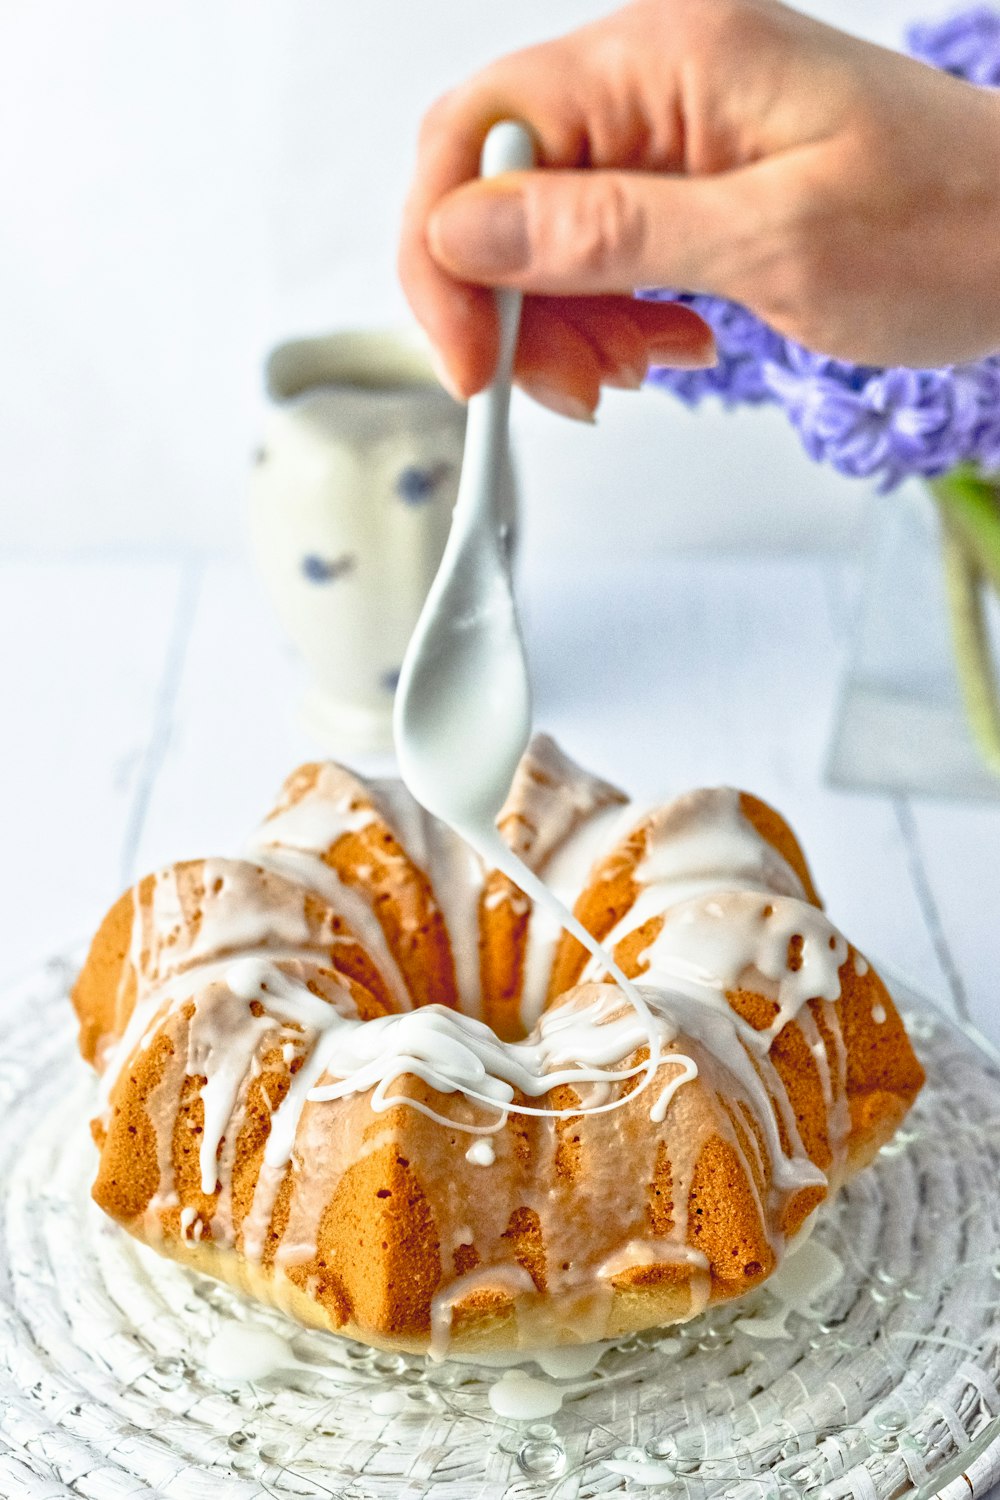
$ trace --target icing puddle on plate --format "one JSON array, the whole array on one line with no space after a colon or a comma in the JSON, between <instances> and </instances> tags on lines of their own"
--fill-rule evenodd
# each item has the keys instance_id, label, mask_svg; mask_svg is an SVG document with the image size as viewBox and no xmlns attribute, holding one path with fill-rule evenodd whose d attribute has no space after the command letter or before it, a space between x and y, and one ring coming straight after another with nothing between
<instances>
[{"instance_id":1,"label":"icing puddle on plate","mask_svg":"<svg viewBox=\"0 0 1000 1500\"><path fill-rule=\"evenodd\" d=\"M838 1256L826 1246L809 1237L788 1254L763 1289L770 1299L777 1303L777 1311L771 1316L762 1316L755 1312L737 1319L734 1326L759 1339L791 1338L786 1324L790 1315L796 1313L807 1319L819 1319L818 1305L843 1279L843 1266Z\"/></svg>"},{"instance_id":2,"label":"icing puddle on plate","mask_svg":"<svg viewBox=\"0 0 1000 1500\"><path fill-rule=\"evenodd\" d=\"M575 1380L593 1372L611 1343L566 1346L528 1354L495 1355L485 1359L454 1362L504 1370L489 1392L489 1403L496 1415L518 1421L532 1421L555 1413L561 1407L565 1389L554 1382ZM253 1384L292 1372L306 1372L314 1376L323 1374L323 1365L299 1359L287 1339L275 1330L235 1321L225 1321L207 1343L202 1357L205 1370L219 1380ZM371 1408L378 1415L397 1415L408 1407L408 1393L403 1387L388 1387L372 1393ZM535 1365L543 1378L527 1372L525 1365Z\"/></svg>"},{"instance_id":3,"label":"icing puddle on plate","mask_svg":"<svg viewBox=\"0 0 1000 1500\"><path fill-rule=\"evenodd\" d=\"M518 1352L453 1363L503 1371L487 1391L488 1404L497 1417L514 1423L535 1422L558 1414L566 1397L576 1393L573 1383L593 1373L613 1342L561 1346L546 1351ZM810 1236L800 1240L758 1294L747 1313L735 1320L734 1326L757 1340L791 1338L787 1325L791 1314L818 1320L820 1305L843 1279L843 1264L833 1251ZM204 1369L219 1380L253 1384L294 1372L322 1376L323 1365L298 1358L286 1337L273 1329L227 1319L204 1347ZM668 1465L653 1463L645 1456L635 1461L625 1458L606 1461L606 1467L640 1485L662 1483L671 1476ZM395 1417L415 1408L411 1388L388 1384L372 1392L369 1405L376 1416Z\"/></svg>"}]
</instances>

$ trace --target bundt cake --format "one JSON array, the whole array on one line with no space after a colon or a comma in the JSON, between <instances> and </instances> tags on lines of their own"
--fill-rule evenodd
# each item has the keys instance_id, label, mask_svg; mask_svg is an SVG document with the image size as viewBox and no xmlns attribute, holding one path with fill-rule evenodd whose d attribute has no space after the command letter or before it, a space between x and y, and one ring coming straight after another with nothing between
<instances>
[{"instance_id":1,"label":"bundt cake","mask_svg":"<svg viewBox=\"0 0 1000 1500\"><path fill-rule=\"evenodd\" d=\"M685 1318L762 1283L815 1208L887 1142L924 1078L885 985L823 915L798 843L779 815L753 796L728 789L700 790L644 813L538 736L523 760L498 824L506 841L569 905L639 987L655 1032L576 940L391 781L364 782L337 764L307 764L293 773L243 858L184 861L144 878L109 911L74 989L82 1053L101 1073L94 1198L107 1213L156 1249L281 1307L303 1322L387 1348L472 1354L601 1339Z\"/></svg>"}]
</instances>

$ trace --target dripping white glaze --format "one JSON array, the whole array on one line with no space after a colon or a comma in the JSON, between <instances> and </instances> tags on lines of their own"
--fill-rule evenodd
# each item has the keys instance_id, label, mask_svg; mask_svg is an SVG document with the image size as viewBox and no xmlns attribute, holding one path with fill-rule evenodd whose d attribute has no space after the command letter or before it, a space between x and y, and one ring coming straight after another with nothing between
<instances>
[{"instance_id":1,"label":"dripping white glaze","mask_svg":"<svg viewBox=\"0 0 1000 1500\"><path fill-rule=\"evenodd\" d=\"M661 1123L665 1118L668 1106L675 1093L686 1082L693 1081L698 1075L697 1064L689 1057L675 1059L679 1064L678 1070L661 1089L654 1105L650 1112L650 1118L656 1123Z\"/></svg>"},{"instance_id":2,"label":"dripping white glaze","mask_svg":"<svg viewBox=\"0 0 1000 1500\"><path fill-rule=\"evenodd\" d=\"M572 906L593 863L637 820L637 811L616 787L595 776L584 774L547 736L535 736L517 772L497 825L509 850L534 873L542 876L557 905L541 904L532 911L522 980L521 1019L526 1032L535 1024L543 1007L556 945L563 931L562 911Z\"/></svg>"},{"instance_id":3,"label":"dripping white glaze","mask_svg":"<svg viewBox=\"0 0 1000 1500\"><path fill-rule=\"evenodd\" d=\"M291 1007L280 1019L318 1033L273 1120L265 1161L270 1168L286 1163L306 1096L321 1101L373 1089L373 1109L390 1107L385 1085L410 1070L446 1094L457 1090L505 1112L516 1086L533 1098L559 1083L614 1082L634 1075L639 1069L607 1070L642 1045L650 1046L643 1087L655 1073L661 1050L677 1033L668 1016L654 1013L640 991L617 971L642 1028L638 1031L620 1014L609 1024L612 994L574 1015L555 1010L542 1017L537 1043L499 1043L488 1026L467 1027L457 1014L435 1007L365 1022L349 1019L264 961L245 959L223 973L197 972L172 1002L209 994L215 1003L200 1001L189 1045L189 1071L208 1077L202 1092L207 1121L200 1149L203 1191L214 1190L215 1152L248 1064L246 1056L273 1023L234 1012L223 989L208 981L230 977L237 1000L266 999L271 1014L282 996ZM761 905L749 891L734 911L733 896L688 901L673 911L647 955L659 1012L668 993L674 1009L681 993L716 1007L745 1042L763 1052L806 998L839 996L837 971L847 946L818 910L798 900ZM700 881L722 879L726 858L740 871L754 871L780 889L798 883L789 866L739 816L737 795L725 790L682 800L680 850L671 852L669 838L658 837L644 867L657 891L656 907ZM318 849L332 832L365 827L374 815L369 808L351 812L344 794L336 804L300 804L267 820L268 837L294 839L296 847ZM779 1011L770 1029L760 1033L739 1023L725 1002L725 993L751 968L779 982ZM272 925L262 937L255 914L240 916L233 933L231 914L204 913L198 938L205 945L212 934L216 950L235 947L240 937L266 949L266 938L304 939L299 922ZM698 1075L694 1059L672 1055L677 1064L650 1111L659 1122L678 1086ZM493 834L493 864L539 888L537 880ZM647 885L608 943L608 948L644 922ZM175 929L178 903L175 889L166 881L156 920ZM152 1006L149 1001L137 1010L118 1051L130 1052L137 1032L148 1028ZM568 913L565 925L598 956L585 977L612 962ZM787 968L787 945L793 929L804 938L802 962L796 974ZM218 882L220 899L238 882L206 865L205 885ZM703 841L691 826L708 813ZM328 1070L339 1076L338 1082L315 1086ZM230 1040L239 1028L244 1045L234 1049ZM722 1039L728 1064L739 1057ZM614 1102L591 1107L596 1111L618 1107Z\"/></svg>"},{"instance_id":4,"label":"dripping white glaze","mask_svg":"<svg viewBox=\"0 0 1000 1500\"><path fill-rule=\"evenodd\" d=\"M532 1359L546 1375L554 1379L576 1379L595 1370L601 1359L611 1345L603 1342L590 1344L574 1344L559 1346L547 1351L537 1351Z\"/></svg>"},{"instance_id":5,"label":"dripping white glaze","mask_svg":"<svg viewBox=\"0 0 1000 1500\"><path fill-rule=\"evenodd\" d=\"M115 1080L137 1047L152 1040L159 1013L196 998L211 984L225 975L228 956L262 955L275 963L298 960L323 962L338 944L352 941L334 927L340 918L331 906L312 921L308 918L302 889L282 875L245 861L205 860L199 870L176 866L154 875L147 909L135 900L128 964L122 968L136 975L137 999L124 1032L102 1057L101 1102L105 1108ZM186 916L185 903L195 914Z\"/></svg>"},{"instance_id":6,"label":"dripping white glaze","mask_svg":"<svg viewBox=\"0 0 1000 1500\"><path fill-rule=\"evenodd\" d=\"M401 846L421 869L435 872L434 893L450 936L460 1008L471 1015L480 1015L478 944L466 940L466 935L475 932L479 897L485 873L479 854L445 824L429 815L410 796L400 781L380 780L372 783L371 792L380 812Z\"/></svg>"},{"instance_id":7,"label":"dripping white glaze","mask_svg":"<svg viewBox=\"0 0 1000 1500\"><path fill-rule=\"evenodd\" d=\"M646 1070L647 1064L613 1068L647 1042L652 1029L658 1060L663 1047L674 1040L678 1031L672 1019L650 1009L664 1000L658 993L634 991L644 1013L649 1016L649 1030L634 1012L624 1009L618 992L609 985L587 986L575 1001L544 1012L535 1031L537 1039L503 1044L486 1024L435 1004L401 1016L383 1016L367 1022L341 1023L327 1068L344 1076L311 1089L307 1097L319 1103L371 1091L371 1109L381 1113L402 1101L432 1118L474 1134L492 1134L509 1113L559 1118L604 1112L620 1107L621 1099L594 1106L575 1106L561 1110L512 1103L517 1090L534 1099L558 1086L625 1081ZM485 1126L463 1123L437 1113L419 1101L389 1094L390 1084L407 1075L418 1077L440 1094L459 1094L498 1110L498 1119ZM681 1062L686 1077L697 1076L697 1064L681 1054L671 1054L670 1060Z\"/></svg>"},{"instance_id":8,"label":"dripping white glaze","mask_svg":"<svg viewBox=\"0 0 1000 1500\"><path fill-rule=\"evenodd\" d=\"M217 1151L248 1075L251 1060L264 1036L273 1029L274 1023L267 1014L256 1016L248 1008L246 1000L232 984L229 970L225 982L212 985L200 994L188 1031L187 1075L202 1078L201 1097L204 1115L199 1151L202 1194L215 1194L217 1181ZM233 1037L239 1033L244 1046L232 1046ZM247 959L238 961L234 968L255 963Z\"/></svg>"},{"instance_id":9,"label":"dripping white glaze","mask_svg":"<svg viewBox=\"0 0 1000 1500\"><path fill-rule=\"evenodd\" d=\"M307 792L297 800L271 814L258 832L255 842L268 843L296 848L315 853L332 846L344 833L360 831L374 822L375 812L369 805L356 806L358 784L349 772L329 761L318 768L318 774Z\"/></svg>"},{"instance_id":10,"label":"dripping white glaze","mask_svg":"<svg viewBox=\"0 0 1000 1500\"><path fill-rule=\"evenodd\" d=\"M434 1360L444 1359L449 1347L454 1308L471 1293L484 1290L489 1292L498 1291L515 1299L524 1294L531 1295L534 1291L534 1283L528 1271L518 1264L509 1264L481 1267L457 1277L434 1295L431 1302L429 1355Z\"/></svg>"},{"instance_id":11,"label":"dripping white glaze","mask_svg":"<svg viewBox=\"0 0 1000 1500\"><path fill-rule=\"evenodd\" d=\"M401 1010L409 1010L412 1004L409 994L381 927L368 902L353 888L345 884L323 860L311 851L259 845L250 845L250 851L259 865L316 892L327 900L332 908L342 914L354 935L374 960L392 995L394 1004Z\"/></svg>"},{"instance_id":12,"label":"dripping white glaze","mask_svg":"<svg viewBox=\"0 0 1000 1500\"><path fill-rule=\"evenodd\" d=\"M375 821L378 813L365 794L365 788L346 770L329 762L320 767L308 791L297 801L269 816L248 844L248 853L262 865L288 876L317 891L341 914L374 960L400 1009L410 1009L409 995L380 924L364 892L346 884L323 857L345 834L363 831Z\"/></svg>"},{"instance_id":13,"label":"dripping white glaze","mask_svg":"<svg viewBox=\"0 0 1000 1500\"><path fill-rule=\"evenodd\" d=\"M729 787L693 790L653 814L645 857L636 874L645 891L655 893L657 909L661 910L705 889L751 888L800 897L805 895L800 879L782 855L760 835L743 814L739 792Z\"/></svg>"},{"instance_id":14,"label":"dripping white glaze","mask_svg":"<svg viewBox=\"0 0 1000 1500\"><path fill-rule=\"evenodd\" d=\"M495 1150L493 1144L486 1136L473 1142L465 1153L466 1160L480 1166L492 1166L495 1161Z\"/></svg>"},{"instance_id":15,"label":"dripping white glaze","mask_svg":"<svg viewBox=\"0 0 1000 1500\"><path fill-rule=\"evenodd\" d=\"M192 1004L182 1071L201 1077L205 1127L199 1145L203 1191L219 1191L211 1237L232 1244L225 1194L240 1113L267 1048L295 1066L286 1094L272 1114L264 1162L241 1233L245 1258L260 1260L278 1191L310 1108L363 1093L376 1113L401 1102L474 1137L462 1153L473 1171L505 1163L496 1135L510 1114L536 1114L555 1119L613 1111L623 1102L620 1083L646 1074L629 1097L656 1079L648 1098L653 1125L669 1120L688 1083L701 1076L708 1095L743 1103L761 1125L774 1183L762 1197L753 1180L764 1161L755 1135L745 1149L724 1123L719 1126L743 1162L765 1226L785 1193L826 1179L806 1157L785 1092L766 1054L782 1025L796 1017L818 1066L835 1158L848 1133L845 1049L833 1007L848 946L819 910L806 902L794 872L742 816L738 794L726 789L692 795L642 819L613 788L581 774L543 746L531 764L544 793L511 816L503 832L526 861L516 865L509 846L491 833L487 857L462 857L460 841L408 805L401 790L320 776L315 794L269 819L252 846L255 862L207 861L198 923L184 917L190 903L174 870L158 876L145 911L137 899L129 959L139 981L139 997L125 1034L106 1061L105 1098L135 1050L155 1038L166 1017ZM471 990L477 909L490 868L552 880L569 906L596 864L639 825L648 830L633 906L604 942L608 951L652 916L662 920L642 958L648 966L637 982L597 983L610 960L600 949L573 995L542 1013L526 1040L504 1043L479 1017L478 972ZM459 1012L432 1005L414 1012L369 901L325 863L329 839L367 826L376 815L385 819L408 854L424 859L453 943L462 996ZM613 1276L632 1267L673 1260L692 1266L692 1312L710 1295L710 1273L686 1247L686 1209L682 1191L673 1229L666 1239L635 1238L589 1259L582 1247L566 1276L598 1288L576 1334L601 1339ZM370 952L401 1012L361 1022L347 985L327 968L322 998L309 985L339 938L327 917L306 917L300 889L315 890ZM520 1343L530 1348L539 1331L522 1308L534 1285L522 1267L487 1262L506 1253L500 1243L468 1277L445 1275L431 1314L435 1351L447 1350L453 1309L476 1286L504 1293L516 1303ZM562 918L546 916L540 896L530 911L521 1014L526 1021L541 1007ZM278 1266L312 1258L319 1208L301 1207L278 1250ZM742 983L774 999L774 1021L759 1032L739 1019L725 994ZM571 1109L513 1104L515 1092L537 1101L560 1082L576 1089L582 1102ZM407 1076L421 1078L443 1098L439 1113L392 1086ZM169 1133L159 1130L161 1189L149 1213L172 1202ZM829 1052L805 1001L818 999L833 1044ZM354 1160L381 1145L379 1133L353 1143ZM476 1107L451 1117L449 1099L461 1097ZM169 1077L163 1084L164 1108L177 1089ZM796 964L788 963L791 939L800 939ZM777 1119L783 1123L791 1154L782 1147ZM679 1183L692 1165L676 1162ZM628 1062L644 1046L647 1062ZM182 1231L203 1227L191 1216Z\"/></svg>"},{"instance_id":16,"label":"dripping white glaze","mask_svg":"<svg viewBox=\"0 0 1000 1500\"><path fill-rule=\"evenodd\" d=\"M425 725L422 733L430 737L419 751L404 740L396 742L401 765L419 771L422 803L476 852L485 869L498 869L541 910L578 941L626 996L644 1030L641 1044L646 1050L640 1093L652 1083L660 1062L661 1031L641 994L611 957L520 855L538 854L539 828L527 827L528 838L510 842L497 830L512 786L508 768L509 744L481 744L474 769L456 760L456 745L438 729ZM558 822L554 841L558 844L578 820L582 809L589 812L601 803L593 796L594 779L561 776L566 761L551 741L542 736L535 742L533 759L536 776L559 789L551 800L550 817ZM471 681L451 684L454 690L467 695L479 684ZM623 1096L600 1109L620 1109L627 1096ZM514 649L516 632L507 643ZM618 796L612 788L607 802ZM492 664L496 671L502 670L499 661Z\"/></svg>"},{"instance_id":17,"label":"dripping white glaze","mask_svg":"<svg viewBox=\"0 0 1000 1500\"><path fill-rule=\"evenodd\" d=\"M652 988L661 992L658 1015L569 911L562 910L535 876L494 832L482 836L484 863L503 870L511 880L528 885L538 904L596 955L584 978L609 970L630 1001L642 1031L608 1020L608 1001L589 1013L562 1016L557 1009L541 1019L538 1043L499 1043L489 1028L471 1029L439 1006L351 1025L350 1041L338 1015L272 970L268 1011L281 991L293 997L293 1013L282 1019L320 1032L272 1123L266 1159L270 1168L286 1162L305 1097L321 1102L373 1088L372 1108L389 1108L385 1085L409 1070L443 1092L459 1091L504 1110L516 1086L534 1098L559 1083L616 1082L640 1070L606 1070L641 1045L649 1048L641 1088L649 1084L676 1029L662 1012L662 994L685 994L716 1007L736 1026L724 996L750 968L779 983L778 1014L766 1032L742 1026L743 1039L764 1053L783 1024L796 1015L805 998L836 998L846 945L818 910L798 900L762 905L750 891L734 910L732 892L715 900L689 899L673 910L646 956ZM645 921L651 889L657 910L693 885L724 879L728 860L731 881L752 873L771 890L799 886L793 871L740 815L737 794L724 790L680 799L661 821L668 834L673 821L676 848L661 829L639 874L644 889L608 941L608 949ZM199 1014L189 1047L189 1071L208 1077L202 1092L207 1122L201 1148L203 1191L214 1189L214 1151L244 1076L245 1063L227 1041L237 1026L232 1014L215 1027ZM337 800L314 796L268 819L266 837L316 852L334 834L367 826L375 815L370 808L357 809L336 782ZM698 1075L691 1058L675 1057L678 1063L651 1108L653 1120L660 1121L677 1088ZM204 915L195 945L214 933L215 948L236 946L231 928L214 910L210 922ZM251 1053L271 1022L240 1019ZM787 968L787 946L793 931L803 938L802 961L796 973ZM578 1069L559 1067L587 1050L589 1026L600 1026L595 1048ZM259 926L242 916L237 936L261 946ZM283 925L264 935L302 941L306 935L298 924ZM219 902L234 883L206 866L205 883L217 882ZM263 981L258 967L256 982L237 990L242 999L260 999ZM382 803L389 802L399 828L401 797L380 788ZM149 1003L136 1009L136 1028L149 1021ZM598 1111L619 1107L622 1099L583 1108ZM316 1086L327 1071L337 1074L339 1082ZM552 1052L550 1038L565 1032L564 1045ZM158 917L174 927L173 906ZM404 835L416 841L412 814ZM216 1009L228 1008L224 994L217 995ZM130 1048L135 1036L124 1037L120 1051Z\"/></svg>"},{"instance_id":18,"label":"dripping white glaze","mask_svg":"<svg viewBox=\"0 0 1000 1500\"><path fill-rule=\"evenodd\" d=\"M645 1075L637 1090L642 1091L653 1081L660 1063L663 1033L641 992L625 975L605 947L598 943L567 907L555 897L538 876L512 852L491 823L488 827L474 824L460 826L459 831L478 852L485 865L498 869L530 897L537 907L545 910L592 955L598 969L614 981L628 1000L642 1029L642 1034L629 1050L642 1046L647 1050L647 1058L639 1070ZM611 1103L595 1107L600 1110L620 1108L628 1096L622 1096ZM541 1029L545 1020L544 1014L539 1024ZM629 1054L621 1051L619 1059Z\"/></svg>"},{"instance_id":19,"label":"dripping white glaze","mask_svg":"<svg viewBox=\"0 0 1000 1500\"><path fill-rule=\"evenodd\" d=\"M611 806L582 821L544 865L542 872L545 883L555 897L560 906L540 905L532 911L522 983L521 1009L522 1019L528 1029L535 1024L543 1008L556 947L563 931L561 911L571 907L592 864L623 829L623 813L619 806Z\"/></svg>"},{"instance_id":20,"label":"dripping white glaze","mask_svg":"<svg viewBox=\"0 0 1000 1500\"><path fill-rule=\"evenodd\" d=\"M777 1303L777 1311L769 1316L750 1316L738 1319L735 1325L753 1337L766 1340L791 1337L785 1325L792 1312L811 1319L818 1316L817 1307L843 1278L843 1264L835 1253L816 1239L806 1238L792 1246L775 1273L768 1279L765 1291L772 1304Z\"/></svg>"},{"instance_id":21,"label":"dripping white glaze","mask_svg":"<svg viewBox=\"0 0 1000 1500\"><path fill-rule=\"evenodd\" d=\"M775 1037L809 999L837 1000L841 991L839 972L848 955L848 944L822 911L797 898L734 889L721 890L662 909L662 928L642 955L643 981L667 993L684 994L728 1016L734 1015L725 995L744 983L760 988L760 978L772 983L778 1010L769 1026L759 1032L747 1027L747 1038L762 1053L768 1052ZM611 933L610 947L645 924L650 916L632 909ZM793 969L789 956L793 940L800 945ZM590 965L583 978L592 977Z\"/></svg>"}]
</instances>

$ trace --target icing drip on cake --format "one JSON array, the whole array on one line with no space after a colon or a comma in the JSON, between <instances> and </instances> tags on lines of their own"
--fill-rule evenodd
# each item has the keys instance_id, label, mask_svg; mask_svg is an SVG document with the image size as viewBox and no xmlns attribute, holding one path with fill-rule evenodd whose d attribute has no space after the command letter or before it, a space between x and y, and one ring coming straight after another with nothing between
<instances>
[{"instance_id":1,"label":"icing drip on cake","mask_svg":"<svg viewBox=\"0 0 1000 1500\"><path fill-rule=\"evenodd\" d=\"M674 997L685 995L739 1023L726 999L726 994L745 985L772 996L778 1007L774 1018L766 1030L745 1029L746 1040L764 1055L786 1023L796 1018L808 999L836 1000L840 994L839 970L848 957L848 944L820 910L799 900L779 896L763 897L757 891L727 890L670 907L662 917L662 929L640 956L644 983ZM645 924L649 917L631 912L611 933L612 946ZM796 956L790 963L789 954L794 939Z\"/></svg>"},{"instance_id":2,"label":"icing drip on cake","mask_svg":"<svg viewBox=\"0 0 1000 1500\"><path fill-rule=\"evenodd\" d=\"M320 1103L371 1091L370 1108L381 1113L402 1101L439 1121L473 1133L490 1134L503 1125L510 1113L556 1119L604 1112L620 1107L620 1100L561 1109L532 1107L513 1103L517 1091L533 1099L561 1086L574 1087L625 1081L645 1070L645 1063L614 1069L647 1041L647 1028L632 1010L623 1010L619 993L608 985L596 985L574 1004L553 1008L543 1015L530 1042L501 1043L490 1028L464 1015L431 1005L405 1016L389 1016L342 1027L329 1071L345 1072L342 1079L312 1089L309 1098ZM441 1095L459 1094L497 1110L494 1122L483 1127L461 1124L412 1099L402 1100L387 1093L392 1082L407 1075L420 1078ZM675 1039L677 1029L669 1016L653 1017L660 1050ZM669 1060L680 1062L693 1078L698 1068L689 1057L673 1054Z\"/></svg>"},{"instance_id":3,"label":"icing drip on cake","mask_svg":"<svg viewBox=\"0 0 1000 1500\"><path fill-rule=\"evenodd\" d=\"M260 865L295 880L318 893L345 917L355 935L373 957L387 982L398 1009L410 1009L411 1000L381 926L364 892L344 882L322 856L345 834L360 831L370 826L377 814L372 806L355 807L357 784L341 767L326 763L319 768L315 783L301 800L272 814L249 842L247 854Z\"/></svg>"},{"instance_id":4,"label":"icing drip on cake","mask_svg":"<svg viewBox=\"0 0 1000 1500\"><path fill-rule=\"evenodd\" d=\"M366 786L336 767L320 767L300 796L295 788L254 837L246 861L209 860L164 871L136 891L129 951L119 985L119 1007L133 983L136 1001L120 1039L103 1060L102 1100L106 1119L129 1061L165 1034L174 1044L145 1106L156 1135L160 1181L144 1222L177 1205L173 1142L184 1079L200 1079L199 1184L212 1209L183 1210L184 1235L238 1248L250 1263L264 1258L280 1192L289 1181L274 1264L286 1272L313 1260L333 1182L370 1156L393 1149L394 1133L378 1121L400 1107L436 1122L425 1149L449 1188L434 1208L443 1272L431 1309L433 1351L447 1350L453 1310L473 1292L514 1298L522 1347L605 1337L615 1278L639 1267L677 1267L690 1277L690 1316L708 1301L712 1285L706 1254L689 1243L689 1199L701 1151L719 1137L741 1163L772 1253L780 1258L784 1237L772 1228L793 1196L837 1180L850 1127L844 1043L836 1008L849 945L805 893L797 873L744 816L739 793L726 788L691 794L656 812L640 814L613 787L576 769L549 742L536 741L498 823L506 838L479 857L388 782ZM402 852L381 856L403 879L411 863L430 884L424 924L443 919L458 991L456 1005L414 1004L403 958L361 869L334 869L337 841L384 827ZM613 888L627 845L641 847L624 911L604 935L604 951L580 964L568 992L545 1007L565 919L534 882L545 881L568 907L598 878ZM810 1159L770 1048L789 1022L796 1022L813 1060L827 1115L831 1164L825 1174ZM494 1028L479 952L485 925L499 911L514 932L517 1038L503 1042ZM240 1220L233 1205L233 1166L252 1088L266 1081L272 1105L260 1170ZM554 1327L535 1272L511 1261L509 1203L517 1194L545 1246L545 1287L572 1303L571 1321ZM654 1234L646 1201L664 1140L668 1142L673 1202ZM369 1007L347 961L360 946L385 988ZM575 1152L586 1158L588 1213L574 1214L572 1178L556 1166ZM726 998L743 988L774 1007L766 1024L750 1025ZM326 1124L331 1105L366 1099L368 1110L345 1110L335 1133ZM313 1184L296 1165L322 1158L323 1182ZM525 1140L538 1163L537 1186L523 1174ZM641 1108L651 1129L635 1130L635 1100L647 1088ZM514 888L527 869L535 902ZM476 1244L468 1241L469 1204L476 1204ZM613 964L619 983L600 982Z\"/></svg>"}]
</instances>

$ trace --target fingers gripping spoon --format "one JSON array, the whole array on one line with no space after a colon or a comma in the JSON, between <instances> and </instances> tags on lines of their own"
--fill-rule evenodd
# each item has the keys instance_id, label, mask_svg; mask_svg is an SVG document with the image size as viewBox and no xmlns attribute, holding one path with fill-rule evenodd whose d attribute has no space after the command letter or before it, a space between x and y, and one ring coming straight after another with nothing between
<instances>
[{"instance_id":1,"label":"fingers gripping spoon","mask_svg":"<svg viewBox=\"0 0 1000 1500\"><path fill-rule=\"evenodd\" d=\"M514 601L509 559L499 515L498 490L506 448L511 381L521 310L521 293L503 289L496 293L500 329L499 354L492 384L469 400L465 447L459 489L444 555L403 660L394 707L394 739L402 778L417 801L461 835L487 863L501 870L532 899L558 912L560 922L596 957L624 991L648 1027L650 1044L645 1087L660 1061L656 1025L643 998L597 942L500 837L495 824L531 734L531 699L526 657ZM533 167L532 137L520 123L502 122L492 128L482 149L481 176L488 177Z\"/></svg>"}]
</instances>

